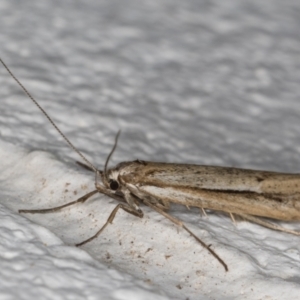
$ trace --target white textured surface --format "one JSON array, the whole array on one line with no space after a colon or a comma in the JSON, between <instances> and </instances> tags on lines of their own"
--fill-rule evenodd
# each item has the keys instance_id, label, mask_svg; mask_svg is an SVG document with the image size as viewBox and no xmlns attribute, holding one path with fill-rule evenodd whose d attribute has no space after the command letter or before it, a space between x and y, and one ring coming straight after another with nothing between
<instances>
[{"instance_id":1,"label":"white textured surface","mask_svg":"<svg viewBox=\"0 0 300 300\"><path fill-rule=\"evenodd\" d=\"M300 1L182 1L115 1L10 1L0 2L1 56L77 147L101 168L110 149L117 129L122 129L120 143L111 163L136 159L221 165L290 172L299 172L300 143L300 30ZM200 216L197 209L189 211L182 207L174 207L171 212L182 220L205 241L211 244L229 266L229 273L191 238L154 212L145 208L145 219L138 219L122 212L97 240L79 249L72 246L95 232L104 222L115 204L113 200L98 194L85 204L72 207L55 214L23 216L16 213L19 208L49 207L72 201L93 188L93 175L77 166L73 161L78 159L11 79L4 69L0 68L1 103L0 122L0 248L0 299L154 299L167 299L298 299L300 290L300 254L299 237L273 231L245 222L239 222L236 227L225 214L210 213L208 219ZM300 230L300 222L282 225Z\"/></svg>"}]
</instances>

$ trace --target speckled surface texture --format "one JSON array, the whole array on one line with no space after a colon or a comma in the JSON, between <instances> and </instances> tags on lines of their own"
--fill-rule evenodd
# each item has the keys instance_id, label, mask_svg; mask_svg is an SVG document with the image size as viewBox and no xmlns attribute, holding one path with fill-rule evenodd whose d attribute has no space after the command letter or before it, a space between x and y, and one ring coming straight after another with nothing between
<instances>
[{"instance_id":1,"label":"speckled surface texture","mask_svg":"<svg viewBox=\"0 0 300 300\"><path fill-rule=\"evenodd\" d=\"M300 149L300 6L299 1L167 1L48 1L10 1L0 2L0 33L1 57L46 110L75 145L101 169L111 148L117 131L122 130L118 148L110 164L135 159L228 166L299 173ZM246 222L232 223L229 217L221 213L209 212L207 218L200 215L198 209L173 206L170 213L181 219L202 239L213 247L229 266L229 272L225 273L221 265L188 235L148 208L143 208L146 217L139 219L122 212L97 240L80 248L72 246L93 234L105 221L115 205L115 201L102 195L94 196L89 202L48 215L18 215L18 209L56 206L74 200L94 188L93 175L74 164L78 158L4 70L0 66L0 215L0 296L4 299L149 299L298 299L300 290L300 256L299 237L277 232ZM276 222L286 227L300 230L300 222L292 223Z\"/></svg>"}]
</instances>

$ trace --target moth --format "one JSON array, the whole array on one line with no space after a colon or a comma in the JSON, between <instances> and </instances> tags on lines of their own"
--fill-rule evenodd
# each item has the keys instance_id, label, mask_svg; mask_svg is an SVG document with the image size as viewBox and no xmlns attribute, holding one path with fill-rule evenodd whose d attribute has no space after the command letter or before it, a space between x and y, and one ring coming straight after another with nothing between
<instances>
[{"instance_id":1,"label":"moth","mask_svg":"<svg viewBox=\"0 0 300 300\"><path fill-rule=\"evenodd\" d=\"M118 210L121 209L137 217L142 218L144 214L139 205L143 204L151 208L177 225L181 227L191 235L221 263L227 272L229 267L219 255L198 237L181 221L168 213L171 203L181 204L187 207L198 207L205 213L205 209L220 211L229 214L233 221L238 217L272 229L300 236L300 232L281 227L265 219L266 218L288 221L300 220L300 174L292 174L225 167L167 163L144 161L139 160L119 163L116 167L108 169L108 163L117 145L119 134L117 134L113 148L107 158L103 171L99 170L91 163L85 157L69 140L61 131L50 117L9 69L0 58L2 64L27 95L38 107L58 132L75 152L82 158L85 163L77 162L82 166L95 173L95 190L72 202L54 208L27 210L19 210L20 213L45 213L54 212L77 203L83 203L96 193L103 193L119 202L113 210L102 228L88 239L75 246L81 246L96 238L114 218Z\"/></svg>"}]
</instances>

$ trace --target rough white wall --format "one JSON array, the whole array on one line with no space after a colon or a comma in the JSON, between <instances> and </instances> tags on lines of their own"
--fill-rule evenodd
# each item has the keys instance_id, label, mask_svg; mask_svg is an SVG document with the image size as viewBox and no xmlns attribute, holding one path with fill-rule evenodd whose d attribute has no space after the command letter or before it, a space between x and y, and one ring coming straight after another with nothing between
<instances>
[{"instance_id":1,"label":"rough white wall","mask_svg":"<svg viewBox=\"0 0 300 300\"><path fill-rule=\"evenodd\" d=\"M77 147L101 169L111 148L116 132L122 130L118 148L110 164L137 159L158 161L221 165L299 173L300 133L300 84L300 5L298 1L178 1L115 1L10 1L0 2L0 34L1 56ZM174 299L298 299L300 288L300 256L299 237L273 231L245 222L232 223L228 216L212 212L206 218L199 215L198 209L187 210L183 207L174 207L170 212L180 218L221 256L229 266L229 273L189 236L149 209L144 208L145 219L139 219L122 212L97 240L79 249L72 246L93 234L102 225L115 205L114 201L101 195L93 197L87 204L72 207L58 213L43 215L18 215L18 209L56 206L74 200L93 188L93 175L75 165L78 156L70 150L47 121L1 67L0 72L1 99L0 124L0 237L0 295L6 299L88 299L153 299L154 295ZM300 230L300 222L292 224L277 222L284 226Z\"/></svg>"}]
</instances>

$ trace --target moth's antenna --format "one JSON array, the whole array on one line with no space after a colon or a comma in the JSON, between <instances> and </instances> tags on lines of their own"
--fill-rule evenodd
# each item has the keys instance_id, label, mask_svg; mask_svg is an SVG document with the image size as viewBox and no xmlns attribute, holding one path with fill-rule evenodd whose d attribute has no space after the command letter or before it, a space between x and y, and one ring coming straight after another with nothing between
<instances>
[{"instance_id":1,"label":"moth's antenna","mask_svg":"<svg viewBox=\"0 0 300 300\"><path fill-rule=\"evenodd\" d=\"M104 168L104 173L103 171L104 177L106 182L108 183L107 168L109 161L117 146L119 136L121 131L119 130L115 138L115 142L113 147L106 160Z\"/></svg>"},{"instance_id":2,"label":"moth's antenna","mask_svg":"<svg viewBox=\"0 0 300 300\"><path fill-rule=\"evenodd\" d=\"M88 166L90 166L93 170L94 172L98 173L98 171L94 165L77 149L63 133L54 122L46 112L40 105L33 97L23 85L15 76L1 58L0 57L0 61L5 68L11 76L17 83L22 89L25 93L34 103L42 112L53 126L57 131L63 138L74 151L86 162Z\"/></svg>"}]
</instances>

